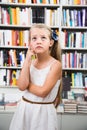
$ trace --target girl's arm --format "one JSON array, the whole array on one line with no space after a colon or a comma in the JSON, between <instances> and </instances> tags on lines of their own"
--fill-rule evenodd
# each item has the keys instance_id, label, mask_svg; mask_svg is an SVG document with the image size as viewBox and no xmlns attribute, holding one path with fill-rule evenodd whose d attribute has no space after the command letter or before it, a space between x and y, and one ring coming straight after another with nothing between
<instances>
[{"instance_id":1,"label":"girl's arm","mask_svg":"<svg viewBox=\"0 0 87 130\"><path fill-rule=\"evenodd\" d=\"M49 73L48 74L46 79L43 85L44 86L39 86L32 83L29 84L29 89L28 87L29 92L30 92L38 96L42 97L46 97L52 89L56 83L58 79L61 79L62 73L62 67L60 62L56 61L57 62L53 64L51 68Z\"/></svg>"},{"instance_id":2,"label":"girl's arm","mask_svg":"<svg viewBox=\"0 0 87 130\"><path fill-rule=\"evenodd\" d=\"M26 56L26 58L23 65L20 75L17 81L17 85L19 89L23 91L24 90L28 88L29 82L29 75L30 71L31 59L32 61L31 57L33 54L33 52L32 51L28 49Z\"/></svg>"}]
</instances>

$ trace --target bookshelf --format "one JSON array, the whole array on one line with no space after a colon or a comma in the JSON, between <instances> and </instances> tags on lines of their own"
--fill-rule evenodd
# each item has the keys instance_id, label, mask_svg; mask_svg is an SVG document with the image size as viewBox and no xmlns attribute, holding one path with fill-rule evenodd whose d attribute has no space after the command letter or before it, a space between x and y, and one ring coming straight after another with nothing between
<instances>
[{"instance_id":1,"label":"bookshelf","mask_svg":"<svg viewBox=\"0 0 87 130\"><path fill-rule=\"evenodd\" d=\"M37 2L29 0L17 0L13 1L9 0L1 0L0 3L0 75L2 75L2 77L0 81L0 103L1 105L4 99L5 103L5 104L12 101L13 102L17 102L22 94L18 89L16 82L21 70L23 63L25 59L27 48L28 50L29 40L28 42L29 36L29 30L32 24L35 23L44 23L50 26L53 30L57 30L59 32L60 23L59 16L60 12L60 8L59 1L57 0L55 4L55 2L56 1L52 0L46 3L45 4L43 0L42 2L38 0ZM1 108L0 109L2 109L2 107L0 104ZM3 107L6 108L7 106ZM9 102L8 100L9 98Z\"/></svg>"},{"instance_id":2,"label":"bookshelf","mask_svg":"<svg viewBox=\"0 0 87 130\"><path fill-rule=\"evenodd\" d=\"M86 61L87 57L86 55L87 48L86 44L87 34L87 25L86 21L87 17L87 4L84 0L82 4L81 2L83 1L79 1L79 0L77 2L77 4L72 2L75 2L77 1L68 1L64 2L67 4L62 3L62 13L61 30L61 39L60 43L62 43L62 56L63 70L63 74L64 80L65 78L67 83L68 81L70 86L68 88L64 89L64 93L63 94L64 98L67 98L71 100L74 99L78 102L79 101L84 101L86 96L87 96L87 86L86 82L87 68L86 64L87 65ZM66 83L67 84L66 82L64 85L64 87Z\"/></svg>"},{"instance_id":3,"label":"bookshelf","mask_svg":"<svg viewBox=\"0 0 87 130\"><path fill-rule=\"evenodd\" d=\"M86 55L87 47L87 14L86 16L87 10L87 4L86 0L55 0L50 0L45 3L45 1L43 0L42 1L38 0L37 1L33 0L14 0L16 1L10 0L1 0L0 5L0 75L2 75L1 81L0 84L0 90L1 90L0 94L5 93L13 93L17 91L18 93L18 89L16 85L16 81L18 77L24 61L28 47L28 41L29 33L28 33L30 28L33 23L44 23L50 26L53 30L57 30L59 35L59 41L61 45L62 51L62 55L63 75L63 79L68 82L66 82L63 87L63 98L66 99L66 98L71 99L75 99L79 94L79 92L83 98L87 93L86 91L87 87L87 53Z\"/></svg>"}]
</instances>

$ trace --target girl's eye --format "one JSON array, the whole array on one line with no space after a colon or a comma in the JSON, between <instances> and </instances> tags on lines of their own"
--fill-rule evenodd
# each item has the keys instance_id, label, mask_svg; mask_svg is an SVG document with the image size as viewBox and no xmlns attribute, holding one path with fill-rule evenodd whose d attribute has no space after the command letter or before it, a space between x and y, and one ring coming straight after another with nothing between
<instances>
[{"instance_id":1,"label":"girl's eye","mask_svg":"<svg viewBox=\"0 0 87 130\"><path fill-rule=\"evenodd\" d=\"M47 37L44 36L40 37L40 39L43 41L47 39L45 38ZM32 37L31 39L32 41L36 41L38 38L36 37Z\"/></svg>"},{"instance_id":2,"label":"girl's eye","mask_svg":"<svg viewBox=\"0 0 87 130\"><path fill-rule=\"evenodd\" d=\"M34 41L38 38L35 37L33 37L32 40Z\"/></svg>"},{"instance_id":3,"label":"girl's eye","mask_svg":"<svg viewBox=\"0 0 87 130\"><path fill-rule=\"evenodd\" d=\"M43 37L40 38L43 40L45 40L47 38L43 36Z\"/></svg>"}]
</instances>

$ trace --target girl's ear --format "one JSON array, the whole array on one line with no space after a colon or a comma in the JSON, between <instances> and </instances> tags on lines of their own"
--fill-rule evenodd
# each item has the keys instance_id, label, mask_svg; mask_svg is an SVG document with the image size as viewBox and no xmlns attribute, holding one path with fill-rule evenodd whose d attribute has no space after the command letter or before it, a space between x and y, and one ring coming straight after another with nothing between
<instances>
[{"instance_id":1,"label":"girl's ear","mask_svg":"<svg viewBox=\"0 0 87 130\"><path fill-rule=\"evenodd\" d=\"M54 41L52 38L50 42L50 48L52 45L53 47Z\"/></svg>"}]
</instances>

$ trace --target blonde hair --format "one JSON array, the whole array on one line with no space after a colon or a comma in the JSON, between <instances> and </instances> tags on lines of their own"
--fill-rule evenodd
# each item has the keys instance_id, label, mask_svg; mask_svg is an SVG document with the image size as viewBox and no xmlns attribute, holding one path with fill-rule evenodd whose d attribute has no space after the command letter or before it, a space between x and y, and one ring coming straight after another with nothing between
<instances>
[{"instance_id":1,"label":"blonde hair","mask_svg":"<svg viewBox=\"0 0 87 130\"><path fill-rule=\"evenodd\" d=\"M61 50L60 46L59 41L55 41L54 39L54 44L53 45L50 49L50 55L61 62ZM30 34L32 29L35 28L41 28L42 29L43 28L49 31L49 38L52 39L52 32L53 32L50 27L44 24L36 23L38 24L33 24L30 29L29 34L29 40L30 38ZM58 96L58 100L57 105L60 103L62 98L61 99L62 89L62 83L61 81L58 92L56 99Z\"/></svg>"}]
</instances>

